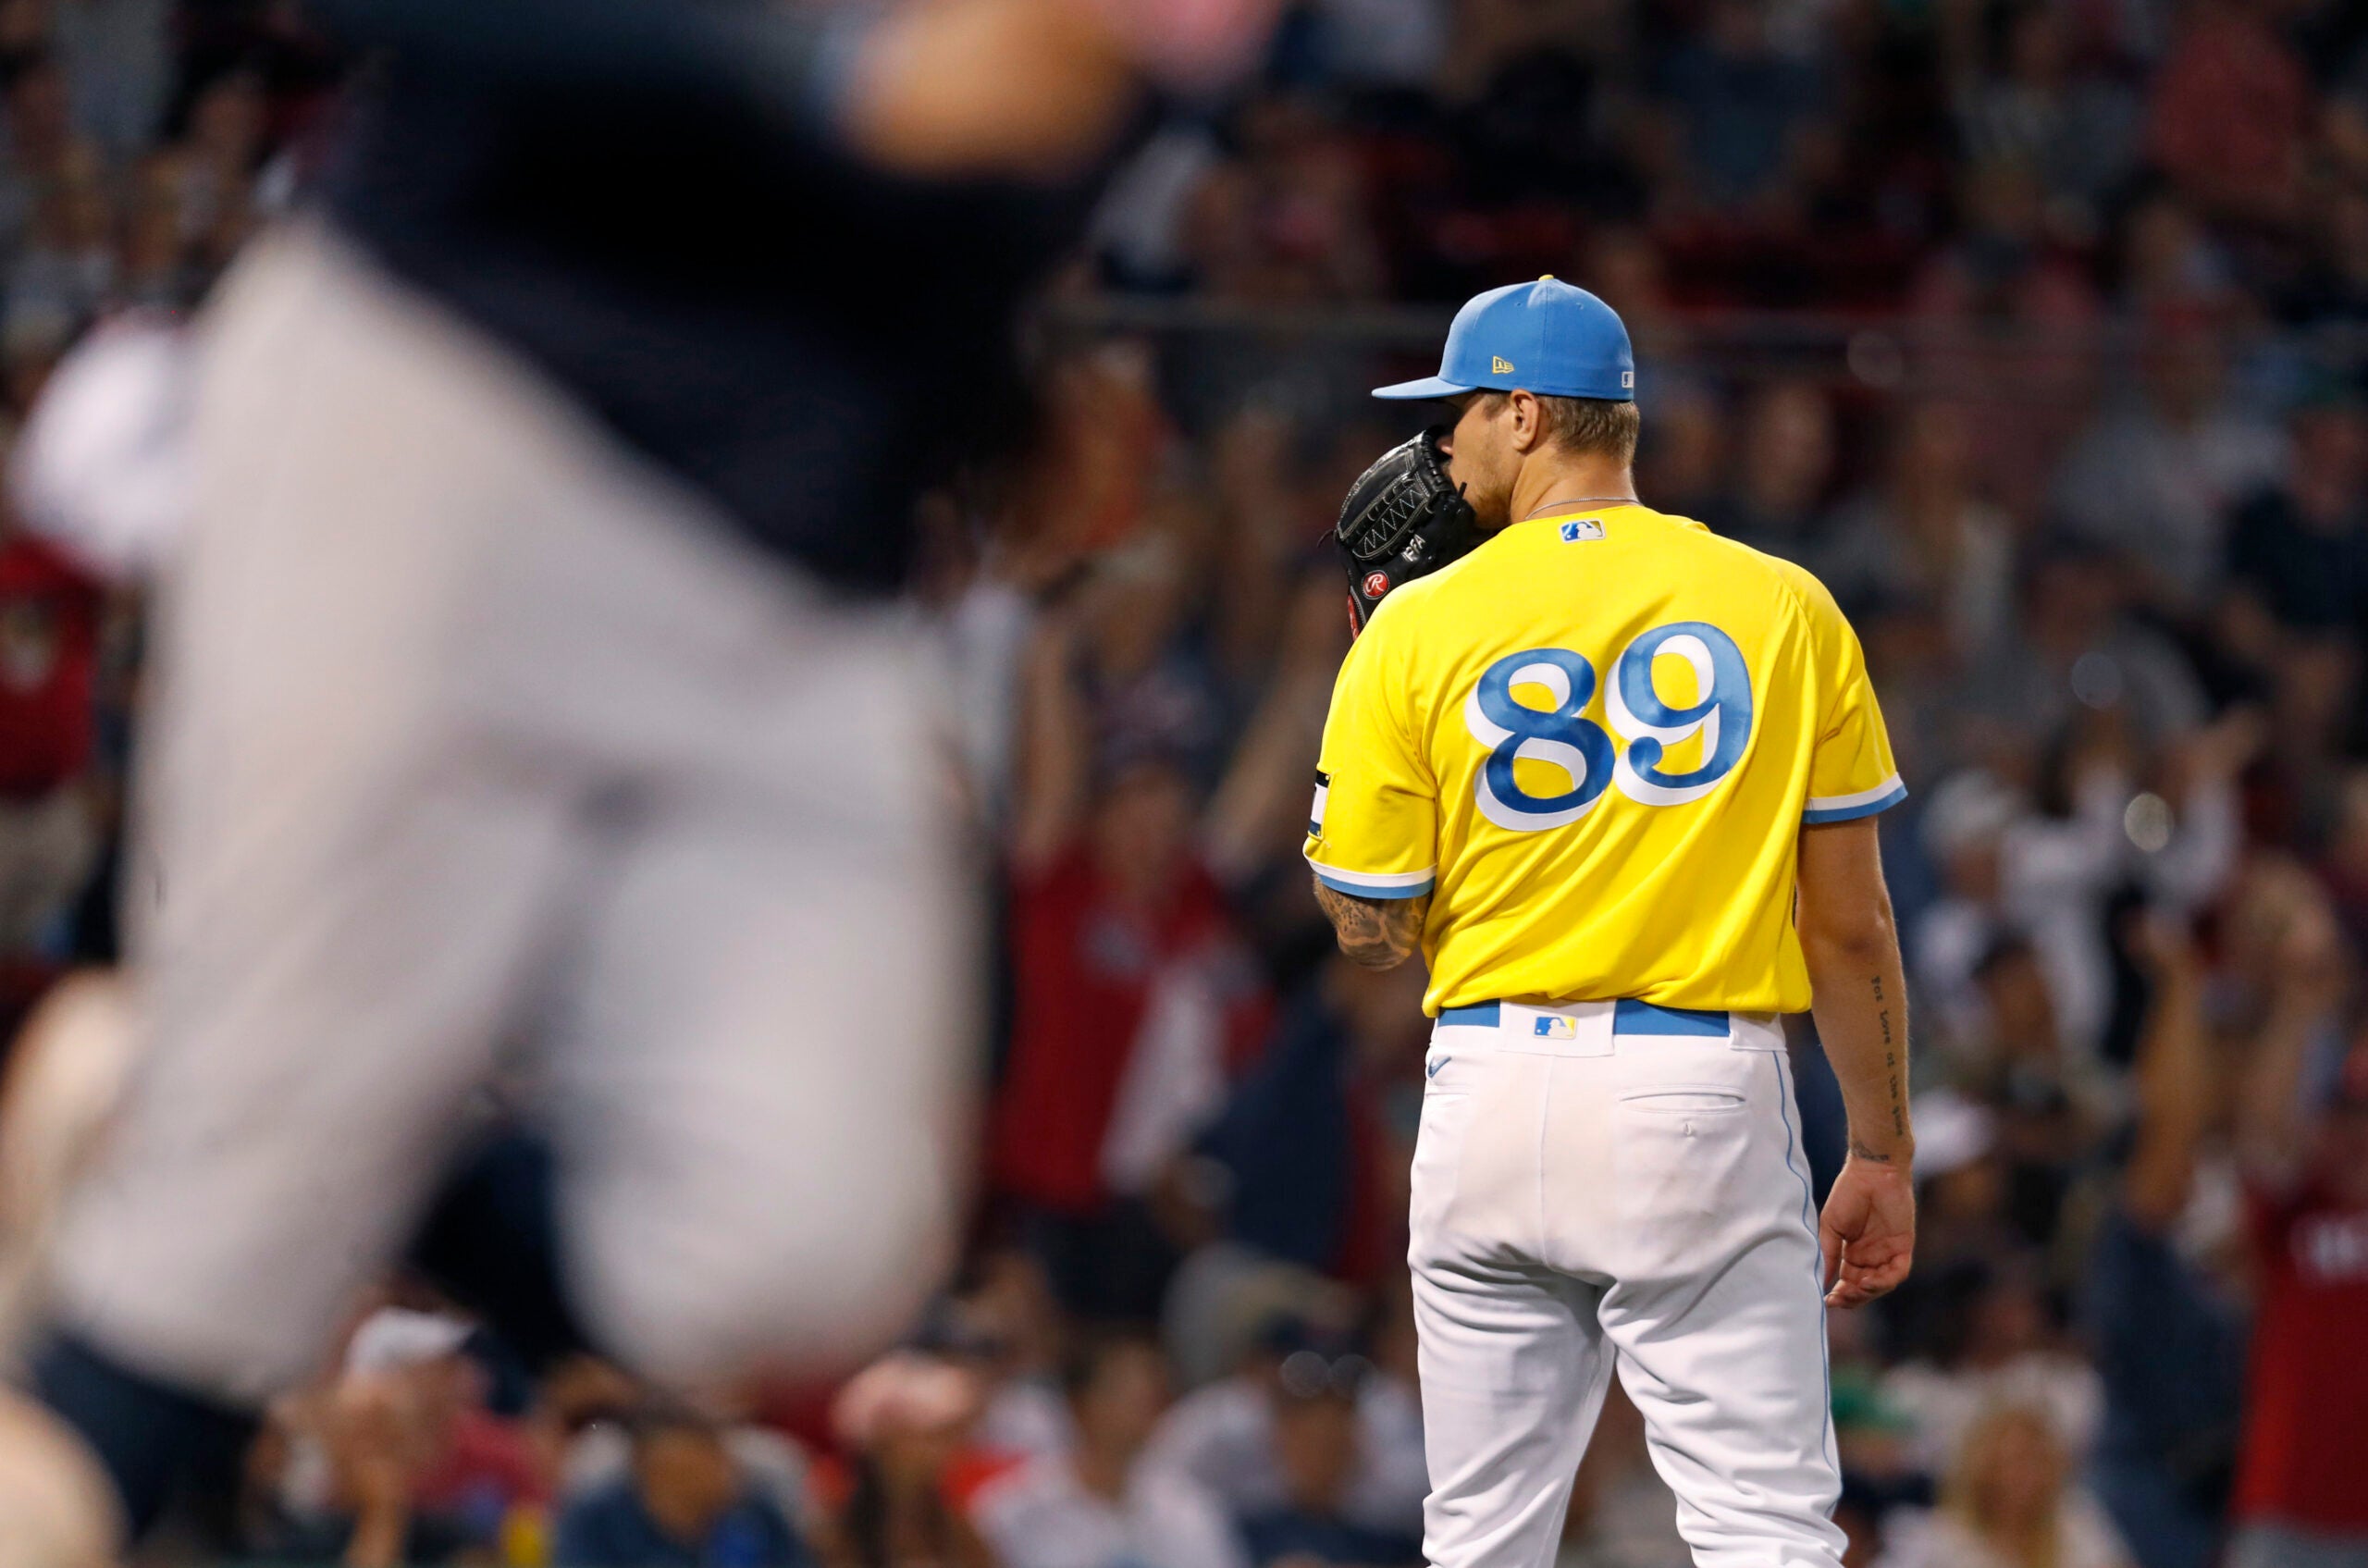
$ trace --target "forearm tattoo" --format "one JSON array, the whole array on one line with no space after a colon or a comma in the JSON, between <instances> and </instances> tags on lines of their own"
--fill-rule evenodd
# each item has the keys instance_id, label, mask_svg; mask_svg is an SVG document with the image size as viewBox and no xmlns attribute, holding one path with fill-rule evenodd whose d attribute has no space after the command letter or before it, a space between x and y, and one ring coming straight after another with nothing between
<instances>
[{"instance_id":1,"label":"forearm tattoo","mask_svg":"<svg viewBox=\"0 0 2368 1568\"><path fill-rule=\"evenodd\" d=\"M1890 1120L1894 1137L1905 1138L1906 1131L1906 1078L1901 1068L1898 1033L1894 1027L1891 999L1887 995L1881 975L1870 976L1871 994L1882 1047ZM1851 1139L1850 1151L1853 1156L1880 1163L1892 1164L1893 1156L1878 1152L1857 1138Z\"/></svg>"},{"instance_id":2,"label":"forearm tattoo","mask_svg":"<svg viewBox=\"0 0 2368 1568\"><path fill-rule=\"evenodd\" d=\"M1317 881L1314 884L1315 896L1334 926L1341 952L1355 963L1375 969L1392 968L1414 952L1419 945L1430 898L1428 894L1410 899L1375 900L1341 893Z\"/></svg>"}]
</instances>

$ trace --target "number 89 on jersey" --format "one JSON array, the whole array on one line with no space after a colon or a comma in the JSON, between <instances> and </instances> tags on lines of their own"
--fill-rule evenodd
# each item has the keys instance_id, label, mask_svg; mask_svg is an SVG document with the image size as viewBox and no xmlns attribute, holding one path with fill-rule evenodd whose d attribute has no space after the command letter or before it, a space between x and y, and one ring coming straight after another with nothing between
<instances>
[{"instance_id":1,"label":"number 89 on jersey","mask_svg":"<svg viewBox=\"0 0 2368 1568\"><path fill-rule=\"evenodd\" d=\"M1510 831L1531 832L1562 826L1585 816L1613 784L1630 799L1652 808L1684 805L1708 795L1742 761L1752 731L1753 703L1748 667L1733 638L1709 623L1692 621L1661 624L1632 640L1614 661L1604 703L1611 732L1584 715L1596 695L1598 673L1585 656L1567 648L1545 648L1519 651L1497 661L1479 677L1463 706L1465 727L1490 752L1475 781L1476 806L1488 821ZM1656 678L1657 661L1681 660L1693 673L1693 700L1675 704L1664 698ZM1546 765L1566 774L1570 788L1554 794L1532 794L1515 774L1518 760ZM1663 767L1679 748L1697 740L1700 747L1693 766L1672 772ZM1515 699L1514 688L1542 687L1550 706L1537 709Z\"/></svg>"}]
</instances>

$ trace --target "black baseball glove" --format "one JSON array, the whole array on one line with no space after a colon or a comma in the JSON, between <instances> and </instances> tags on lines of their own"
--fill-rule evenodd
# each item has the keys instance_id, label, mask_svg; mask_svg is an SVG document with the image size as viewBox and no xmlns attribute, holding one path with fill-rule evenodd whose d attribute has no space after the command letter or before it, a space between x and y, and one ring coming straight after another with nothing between
<instances>
[{"instance_id":1,"label":"black baseball glove","mask_svg":"<svg viewBox=\"0 0 2368 1568\"><path fill-rule=\"evenodd\" d=\"M1377 459L1355 482L1344 502L1334 532L1349 573L1350 617L1353 630L1360 633L1380 601L1398 586L1438 569L1475 548L1484 539L1472 507L1445 475L1437 445L1446 426L1434 426Z\"/></svg>"}]
</instances>

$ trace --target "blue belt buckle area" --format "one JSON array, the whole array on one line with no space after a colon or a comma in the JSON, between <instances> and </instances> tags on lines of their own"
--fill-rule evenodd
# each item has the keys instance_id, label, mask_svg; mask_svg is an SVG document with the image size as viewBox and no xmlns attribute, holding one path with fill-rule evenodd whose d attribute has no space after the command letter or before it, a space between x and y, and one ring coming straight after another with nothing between
<instances>
[{"instance_id":1,"label":"blue belt buckle area","mask_svg":"<svg viewBox=\"0 0 2368 1568\"><path fill-rule=\"evenodd\" d=\"M1727 1011L1675 1008L1625 998L1614 1004L1613 1034L1723 1038L1731 1034L1731 1017ZM1491 1002L1443 1009L1437 1020L1440 1027L1498 1027L1501 1019L1501 1003Z\"/></svg>"}]
</instances>

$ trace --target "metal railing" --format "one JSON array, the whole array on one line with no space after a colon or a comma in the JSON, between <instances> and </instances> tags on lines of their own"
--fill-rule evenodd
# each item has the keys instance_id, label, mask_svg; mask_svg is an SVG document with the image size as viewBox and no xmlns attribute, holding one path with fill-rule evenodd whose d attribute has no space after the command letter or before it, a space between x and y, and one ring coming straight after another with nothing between
<instances>
[{"instance_id":1,"label":"metal railing","mask_svg":"<svg viewBox=\"0 0 2368 1568\"><path fill-rule=\"evenodd\" d=\"M1674 314L1634 324L1642 382L1671 374L1710 375L1732 383L1801 377L1876 396L1946 396L2082 402L2133 378L2152 350L2210 351L2268 397L2297 391L2314 375L2359 376L2368 368L2368 325L2341 322L2295 329L2246 321L2214 327L2161 325L2122 315L2061 327L1892 315L1715 311ZM1105 293L1055 298L1040 306L1034 323L1048 343L1057 347L1125 336L1168 342L1217 339L1266 349L1419 358L1436 353L1453 312L1447 306L1363 302L1334 305Z\"/></svg>"}]
</instances>

